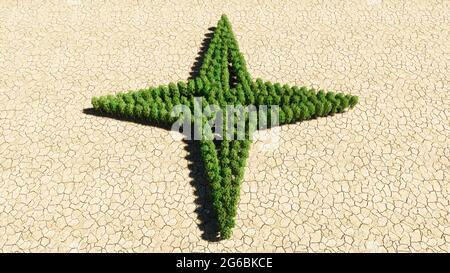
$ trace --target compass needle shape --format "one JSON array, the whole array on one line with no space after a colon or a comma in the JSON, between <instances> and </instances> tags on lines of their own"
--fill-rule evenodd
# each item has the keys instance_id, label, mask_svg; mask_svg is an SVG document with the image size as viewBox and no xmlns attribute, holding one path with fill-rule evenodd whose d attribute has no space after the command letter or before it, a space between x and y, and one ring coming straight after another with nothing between
<instances>
[{"instance_id":1,"label":"compass needle shape","mask_svg":"<svg viewBox=\"0 0 450 273\"><path fill-rule=\"evenodd\" d=\"M352 108L358 103L358 97L347 94L319 91L310 88L276 84L265 82L260 79L253 80L249 73L228 19L225 15L221 16L205 55L197 77L193 79L130 92L91 98L94 110L114 116L137 119L155 123L169 125L178 120L179 116L171 115L174 106L179 104L187 106L193 113L200 96L204 105L216 105L223 110L227 105L242 106L278 106L279 125L287 124L343 112L348 108ZM230 238L234 226L240 191L240 185L242 180L251 142L251 133L250 126L245 126L244 137L236 139L236 130L223 132L221 140L214 140L210 138L212 131L207 131L200 141L201 153L206 175L210 185L213 205L217 218L219 232L222 239ZM194 126L203 128L207 123L208 117L202 113L196 118L202 120ZM250 118L246 116L245 124L250 125ZM270 120L270 111L263 119ZM258 121L262 120L259 115Z\"/></svg>"}]
</instances>

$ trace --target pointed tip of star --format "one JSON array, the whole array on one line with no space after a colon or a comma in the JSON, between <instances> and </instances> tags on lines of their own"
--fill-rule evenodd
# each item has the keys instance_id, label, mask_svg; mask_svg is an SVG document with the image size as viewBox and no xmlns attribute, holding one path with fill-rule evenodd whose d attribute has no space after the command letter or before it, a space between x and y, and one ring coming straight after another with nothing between
<instances>
[{"instance_id":1,"label":"pointed tip of star","mask_svg":"<svg viewBox=\"0 0 450 273\"><path fill-rule=\"evenodd\" d=\"M222 14L220 19L219 22L220 24L221 22L224 23L226 26L230 26L230 22L226 14Z\"/></svg>"}]
</instances>

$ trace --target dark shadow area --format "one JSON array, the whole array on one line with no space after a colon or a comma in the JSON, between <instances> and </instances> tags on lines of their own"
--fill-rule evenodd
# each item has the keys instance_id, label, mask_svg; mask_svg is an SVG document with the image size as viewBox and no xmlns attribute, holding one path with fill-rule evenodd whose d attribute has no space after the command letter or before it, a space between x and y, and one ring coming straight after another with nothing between
<instances>
[{"instance_id":1,"label":"dark shadow area","mask_svg":"<svg viewBox=\"0 0 450 273\"><path fill-rule=\"evenodd\" d=\"M97 111L93 108L85 108L84 110L83 108L83 113L89 115L100 117L104 117L122 121L138 123L144 125L146 125L156 127L170 131L171 129L171 125L156 123L158 122L149 121L140 119L136 119L125 117L104 113Z\"/></svg>"},{"instance_id":2,"label":"dark shadow area","mask_svg":"<svg viewBox=\"0 0 450 273\"><path fill-rule=\"evenodd\" d=\"M229 76L229 84L230 88L236 88L238 84L238 78L236 73L233 68L231 62L228 66Z\"/></svg>"},{"instance_id":3,"label":"dark shadow area","mask_svg":"<svg viewBox=\"0 0 450 273\"><path fill-rule=\"evenodd\" d=\"M212 202L211 191L205 172L203 161L201 157L200 141L190 140L183 140L186 144L185 149L188 153L186 157L189 163L188 167L190 171L191 183L195 190L194 193L196 197L195 204L196 202L197 207L195 211L199 222L199 227L202 232L202 239L212 242L215 242L220 240L218 233L217 219L215 213Z\"/></svg>"},{"instance_id":4,"label":"dark shadow area","mask_svg":"<svg viewBox=\"0 0 450 273\"><path fill-rule=\"evenodd\" d=\"M196 197L195 204L196 202L197 207L195 211L197 213L197 217L199 221L199 227L202 232L202 239L209 241L219 241L217 222L217 220L212 203L211 196L211 190L206 177L203 161L201 157L200 142L193 140L183 140L186 144L185 149L188 153L186 157L189 163L188 167L190 171L191 183L195 190L194 193ZM216 27L210 27L205 35L194 63L191 70L189 79L193 79L198 76L206 53L213 38Z\"/></svg>"},{"instance_id":5,"label":"dark shadow area","mask_svg":"<svg viewBox=\"0 0 450 273\"><path fill-rule=\"evenodd\" d=\"M191 68L190 76L189 79L193 79L199 75L199 72L204 59L205 54L209 46L214 35L214 30L215 32L216 27L210 27L205 35L205 36L201 44L200 49L193 65Z\"/></svg>"}]
</instances>

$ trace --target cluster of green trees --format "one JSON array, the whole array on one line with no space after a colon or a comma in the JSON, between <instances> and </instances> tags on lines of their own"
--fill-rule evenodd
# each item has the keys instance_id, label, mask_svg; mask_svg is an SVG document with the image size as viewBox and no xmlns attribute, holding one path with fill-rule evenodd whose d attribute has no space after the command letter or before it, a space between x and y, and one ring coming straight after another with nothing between
<instances>
[{"instance_id":1,"label":"cluster of green trees","mask_svg":"<svg viewBox=\"0 0 450 273\"><path fill-rule=\"evenodd\" d=\"M161 123L165 123L174 122L177 118L170 115L175 105L185 105L191 108L193 104L193 99L196 94L197 90L200 90L201 81L190 80L186 82L171 83L167 86L152 87L137 91L132 91L125 93L119 93L115 96L110 96L92 97L92 104L95 109L108 114L112 114L124 117L137 119L150 120Z\"/></svg>"},{"instance_id":2,"label":"cluster of green trees","mask_svg":"<svg viewBox=\"0 0 450 273\"><path fill-rule=\"evenodd\" d=\"M218 221L218 225L221 237L225 239L229 238L232 234L232 230L235 225L235 217L240 194L240 186L244 173L245 164L249 154L250 140L225 140L215 143L211 140L201 140L201 151L206 173L210 183L213 203Z\"/></svg>"},{"instance_id":3,"label":"cluster of green trees","mask_svg":"<svg viewBox=\"0 0 450 273\"><path fill-rule=\"evenodd\" d=\"M202 96L204 105L217 105L223 108L228 105L279 105L279 123L283 124L295 122L342 112L346 109L354 107L358 101L358 97L339 93L317 91L311 88L282 85L278 83L264 82L260 79L253 80L249 73L243 56L240 51L229 21L224 14L219 21L197 77L186 82L171 83L166 86L152 87L147 89L93 98L91 103L95 109L105 113L110 114L162 123L173 123L179 117L172 117L171 112L174 106L181 104L189 107L193 113L195 96ZM246 140L225 139L220 141L215 141L205 138L201 139L201 150L207 176L211 185L213 202L217 217L220 234L222 238L229 238L235 223L235 218L241 183L246 160L248 156L250 141L248 137L251 133L247 125L245 129ZM201 116L202 128L206 121L205 117ZM265 118L270 121L270 116Z\"/></svg>"},{"instance_id":4,"label":"cluster of green trees","mask_svg":"<svg viewBox=\"0 0 450 273\"><path fill-rule=\"evenodd\" d=\"M250 139L240 140L233 140L227 139L227 135L224 131L224 140L216 142L206 139L201 140L201 150L207 176L211 186L211 192L221 238L226 239L230 237L234 226L236 213L240 192L240 184L242 180L245 166L249 151ZM215 104L220 106L241 104L246 105L246 95L252 92L250 87L251 77L247 70L245 62L239 48L227 17L223 15L217 26L209 48L205 55L204 62L200 70L200 77L210 77L212 88L203 92L209 104ZM232 83L233 79L238 83L237 87L233 87ZM248 137L248 126L245 133Z\"/></svg>"},{"instance_id":5,"label":"cluster of green trees","mask_svg":"<svg viewBox=\"0 0 450 273\"><path fill-rule=\"evenodd\" d=\"M278 83L274 84L267 82L263 83L259 78L253 86L255 96L255 105L280 105L279 120L280 124L292 123L313 118L325 116L336 113L343 113L345 109L354 107L358 101L358 97L347 94L340 93L336 94L330 91L325 93L323 90L317 92L314 88L309 89L306 87L300 87L295 86L291 87L287 85L282 86Z\"/></svg>"}]
</instances>

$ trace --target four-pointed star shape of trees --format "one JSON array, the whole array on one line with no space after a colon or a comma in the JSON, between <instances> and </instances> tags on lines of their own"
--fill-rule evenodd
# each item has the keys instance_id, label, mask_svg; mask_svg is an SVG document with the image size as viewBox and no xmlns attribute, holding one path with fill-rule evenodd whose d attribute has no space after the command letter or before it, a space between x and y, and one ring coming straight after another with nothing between
<instances>
[{"instance_id":1,"label":"four-pointed star shape of trees","mask_svg":"<svg viewBox=\"0 0 450 273\"><path fill-rule=\"evenodd\" d=\"M278 116L280 125L344 112L347 108L356 106L359 97L338 93L319 91L310 88L276 84L265 82L259 79L253 80L247 70L244 58L240 51L229 21L223 14L215 29L213 37L208 47L198 74L194 79L131 92L92 98L92 104L95 110L113 116L130 118L164 124L170 124L176 121L180 116L170 115L175 105L184 105L193 110L199 96L203 98L203 104L218 105L223 109L228 105L253 105L257 107L264 105L275 105L279 107ZM221 238L225 239L230 237L234 226L242 179L251 141L249 130L246 129L245 138L240 140L222 135L221 141L203 137L200 141L201 153L206 175L210 186L212 199L218 223L218 227ZM204 126L206 118L202 113L200 126Z\"/></svg>"}]
</instances>

